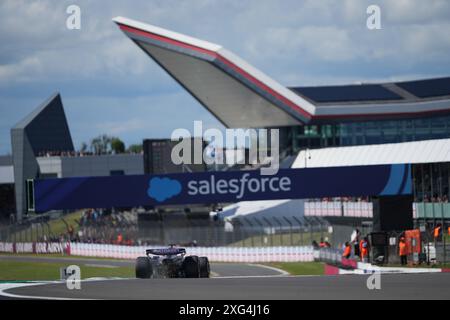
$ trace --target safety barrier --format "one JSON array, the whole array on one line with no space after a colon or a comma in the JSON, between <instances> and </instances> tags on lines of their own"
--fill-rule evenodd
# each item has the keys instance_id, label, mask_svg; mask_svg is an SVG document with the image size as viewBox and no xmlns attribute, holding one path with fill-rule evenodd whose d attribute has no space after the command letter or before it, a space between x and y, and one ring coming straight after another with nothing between
<instances>
[{"instance_id":1,"label":"safety barrier","mask_svg":"<svg viewBox=\"0 0 450 320\"><path fill-rule=\"evenodd\" d=\"M309 246L302 246L300 247L290 246L278 247L186 247L187 255L207 256L210 261L219 262L237 262L248 263L271 262L302 262L313 261L313 248ZM141 246L126 246L99 244L70 243L70 251L72 255L81 256L87 256L111 258L124 259L134 259L145 254L145 250L153 247Z\"/></svg>"},{"instance_id":2,"label":"safety barrier","mask_svg":"<svg viewBox=\"0 0 450 320\"><path fill-rule=\"evenodd\" d=\"M313 253L314 261L324 262L324 263L345 269L357 269L357 263L355 260L343 258L342 255L342 250L335 249L331 248L322 248L318 249L315 249Z\"/></svg>"},{"instance_id":3,"label":"safety barrier","mask_svg":"<svg viewBox=\"0 0 450 320\"><path fill-rule=\"evenodd\" d=\"M64 254L70 254L70 243L61 243L39 242L24 242L22 243L0 242L0 253L15 253L20 254L24 253L43 254L59 253Z\"/></svg>"},{"instance_id":4,"label":"safety barrier","mask_svg":"<svg viewBox=\"0 0 450 320\"><path fill-rule=\"evenodd\" d=\"M304 262L313 261L313 247L309 246L281 246L277 247L187 247L186 251L188 255L207 256L210 261L219 262L233 262L250 263L273 262ZM102 244L76 243L6 243L0 242L0 252L13 253L34 253L38 254L51 253L63 253L69 255L121 259L134 259L145 254L145 249L156 248L149 246L126 246Z\"/></svg>"},{"instance_id":5,"label":"safety barrier","mask_svg":"<svg viewBox=\"0 0 450 320\"><path fill-rule=\"evenodd\" d=\"M340 250L329 248L322 248L318 249L315 249L313 254L315 261L326 263L325 270L325 274L329 275L346 274L360 274L383 273L427 273L446 272L450 272L450 269L441 268L399 267L390 267L378 266L367 263L359 262L353 259L346 259L342 257L342 250Z\"/></svg>"},{"instance_id":6,"label":"safety barrier","mask_svg":"<svg viewBox=\"0 0 450 320\"><path fill-rule=\"evenodd\" d=\"M359 202L318 201L314 202L305 202L304 207L305 216L332 217L345 216L343 217L372 218L373 216L373 204L369 202ZM450 203L413 203L413 219L446 219L450 218Z\"/></svg>"},{"instance_id":7,"label":"safety barrier","mask_svg":"<svg viewBox=\"0 0 450 320\"><path fill-rule=\"evenodd\" d=\"M369 218L373 217L373 204L369 202L341 202L335 201L329 202L324 201L320 202L305 202L305 216L312 216L337 217L342 216L346 217Z\"/></svg>"}]
</instances>

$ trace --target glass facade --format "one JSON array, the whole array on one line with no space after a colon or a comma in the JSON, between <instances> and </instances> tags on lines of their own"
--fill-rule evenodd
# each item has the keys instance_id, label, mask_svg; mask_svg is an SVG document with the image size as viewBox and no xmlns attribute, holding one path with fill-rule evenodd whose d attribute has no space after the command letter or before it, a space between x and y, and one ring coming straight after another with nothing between
<instances>
[{"instance_id":1,"label":"glass facade","mask_svg":"<svg viewBox=\"0 0 450 320\"><path fill-rule=\"evenodd\" d=\"M392 143L435 139L450 138L450 116L439 117L395 120L354 122L330 124L311 125L291 127L289 129L292 140L292 149L294 153L306 148L319 148L339 146L367 145L374 144Z\"/></svg>"},{"instance_id":2,"label":"glass facade","mask_svg":"<svg viewBox=\"0 0 450 320\"><path fill-rule=\"evenodd\" d=\"M426 164L416 164L412 166L412 170L414 185L414 194L415 202L447 202L450 197L450 163L430 163Z\"/></svg>"}]
</instances>

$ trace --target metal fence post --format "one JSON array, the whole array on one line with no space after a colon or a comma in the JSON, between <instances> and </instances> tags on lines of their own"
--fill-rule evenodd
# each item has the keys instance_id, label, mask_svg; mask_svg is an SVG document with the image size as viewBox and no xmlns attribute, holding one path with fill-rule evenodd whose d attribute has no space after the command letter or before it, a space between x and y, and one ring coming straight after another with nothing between
<instances>
[{"instance_id":1,"label":"metal fence post","mask_svg":"<svg viewBox=\"0 0 450 320\"><path fill-rule=\"evenodd\" d=\"M268 224L269 228L270 232L269 230L270 240L270 246L273 246L273 239L272 230L273 232L272 227L272 225L268 219L264 217L263 216L263 220Z\"/></svg>"},{"instance_id":2,"label":"metal fence post","mask_svg":"<svg viewBox=\"0 0 450 320\"><path fill-rule=\"evenodd\" d=\"M214 246L218 246L219 245L218 228L218 222L216 221L214 221L213 228L213 237L212 241Z\"/></svg>"},{"instance_id":3,"label":"metal fence post","mask_svg":"<svg viewBox=\"0 0 450 320\"><path fill-rule=\"evenodd\" d=\"M324 226L326 225L323 225L320 221L319 225L321 230L321 238L322 238L326 237L324 235L324 228L325 230Z\"/></svg>"},{"instance_id":4,"label":"metal fence post","mask_svg":"<svg viewBox=\"0 0 450 320\"><path fill-rule=\"evenodd\" d=\"M293 246L293 226L291 222L287 217L283 217L285 221L289 224L290 238L290 245Z\"/></svg>"},{"instance_id":5,"label":"metal fence post","mask_svg":"<svg viewBox=\"0 0 450 320\"><path fill-rule=\"evenodd\" d=\"M444 259L443 263L445 266L446 262L446 238L444 230L443 230L442 234L443 242L443 261ZM444 224L443 225L444 227Z\"/></svg>"},{"instance_id":6,"label":"metal fence post","mask_svg":"<svg viewBox=\"0 0 450 320\"><path fill-rule=\"evenodd\" d=\"M254 226L249 219L245 218L244 219L249 225L252 231L250 235L251 241L251 246L254 247L254 235L253 237Z\"/></svg>"},{"instance_id":7,"label":"metal fence post","mask_svg":"<svg viewBox=\"0 0 450 320\"><path fill-rule=\"evenodd\" d=\"M282 224L276 217L273 217L273 220L275 220L276 224L277 222L280 228L279 230L280 232L280 243L282 247L283 245L283 239Z\"/></svg>"},{"instance_id":8,"label":"metal fence post","mask_svg":"<svg viewBox=\"0 0 450 320\"><path fill-rule=\"evenodd\" d=\"M47 227L47 240L49 241L52 236L52 233L51 228L48 222L45 222L45 224Z\"/></svg>"},{"instance_id":9,"label":"metal fence post","mask_svg":"<svg viewBox=\"0 0 450 320\"><path fill-rule=\"evenodd\" d=\"M294 221L298 223L299 227L300 244L302 245L304 244L303 240L304 241L303 233L304 229L303 231L303 225L299 219L297 217L293 216L291 217L295 220Z\"/></svg>"},{"instance_id":10,"label":"metal fence post","mask_svg":"<svg viewBox=\"0 0 450 320\"><path fill-rule=\"evenodd\" d=\"M239 226L240 232L240 238L242 239L244 247L245 246L246 246L247 235L244 229L242 221L239 220L241 219L236 219Z\"/></svg>"},{"instance_id":11,"label":"metal fence post","mask_svg":"<svg viewBox=\"0 0 450 320\"><path fill-rule=\"evenodd\" d=\"M256 218L254 218L254 219L259 226L260 228L261 244L261 246L264 246L264 227L262 223Z\"/></svg>"}]
</instances>

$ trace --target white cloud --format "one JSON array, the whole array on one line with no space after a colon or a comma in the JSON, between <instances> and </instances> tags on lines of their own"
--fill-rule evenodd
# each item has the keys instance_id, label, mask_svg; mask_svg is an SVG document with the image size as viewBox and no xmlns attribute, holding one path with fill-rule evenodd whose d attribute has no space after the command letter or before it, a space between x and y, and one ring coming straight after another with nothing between
<instances>
[{"instance_id":1,"label":"white cloud","mask_svg":"<svg viewBox=\"0 0 450 320\"><path fill-rule=\"evenodd\" d=\"M450 11L450 2L443 0L427 2L417 0L381 1L383 30L369 31L365 28L366 14L365 9L372 1L350 0L336 2L331 0L283 1L233 1L227 2L207 0L179 1L135 1L132 5L119 1L111 1L106 5L97 1L43 1L7 0L0 3L0 29L9 31L0 36L0 40L9 44L0 49L0 82L20 82L29 79L44 81L56 76L60 79L93 79L96 75L119 77L127 74L136 76L152 73L157 67L130 41L126 39L111 21L112 17L119 14L128 16L226 45L231 50L243 55L263 69L270 68L277 62L281 65L302 66L301 61L316 63L356 61L367 63L383 59L399 61L412 67L419 56L421 61L448 62L447 53L450 49L448 32ZM66 6L73 2L81 6L82 12L82 31L65 30ZM155 82L165 80L157 74Z\"/></svg>"},{"instance_id":2,"label":"white cloud","mask_svg":"<svg viewBox=\"0 0 450 320\"><path fill-rule=\"evenodd\" d=\"M136 0L132 1L64 0L1 0L0 5L0 87L0 113L15 112L9 105L22 105L25 98L47 96L54 91L63 91L63 101L67 101L75 130L74 136L91 137L103 128L95 127L96 119L87 119L86 114L92 115L84 106L97 110L105 110L114 104L114 99L140 110L141 116L116 106L103 122L104 128L118 132L138 141L145 135L165 136L171 127L184 125L198 115L204 115L213 124L212 117L123 34L111 20L114 16L121 15L221 44L286 85L312 85L385 80L448 75L450 71L450 1L446 0L380 0L375 2L381 6L382 30L369 31L366 27L366 9L372 0L283 0L232 0L228 1L212 0ZM70 31L65 28L66 8L70 3L80 5L82 12L82 30ZM147 103L158 111L152 115L152 128L142 128L142 115L148 116L148 109L141 107ZM7 125L0 124L0 135L9 135ZM179 106L187 104L188 113L175 112ZM155 99L145 101L138 95L154 95ZM76 97L78 108L72 103Z\"/></svg>"},{"instance_id":3,"label":"white cloud","mask_svg":"<svg viewBox=\"0 0 450 320\"><path fill-rule=\"evenodd\" d=\"M148 126L148 122L142 119L138 118L130 119L120 121L106 122L101 122L96 125L96 128L102 132L107 132L112 135L120 135L124 133L129 133L134 131L141 130Z\"/></svg>"}]
</instances>

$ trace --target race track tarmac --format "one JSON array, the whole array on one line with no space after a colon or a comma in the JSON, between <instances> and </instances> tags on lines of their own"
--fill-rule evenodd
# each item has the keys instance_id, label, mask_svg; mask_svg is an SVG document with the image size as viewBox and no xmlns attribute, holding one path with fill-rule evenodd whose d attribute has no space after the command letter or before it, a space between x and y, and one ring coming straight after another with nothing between
<instances>
[{"instance_id":1,"label":"race track tarmac","mask_svg":"<svg viewBox=\"0 0 450 320\"><path fill-rule=\"evenodd\" d=\"M444 299L450 299L450 273L416 274L389 274L381 275L381 290L368 290L366 284L368 275L314 276L285 276L274 270L268 269L257 265L216 263L211 265L215 277L208 279L122 279L91 281L82 281L80 290L68 290L64 283L41 284L4 290L3 294L13 298L106 299L201 300L264 300L279 299L286 300L309 299ZM66 262L75 263L133 265L133 261L78 259L68 258ZM2 256L0 259L17 259L47 261L47 262L62 261L57 257L19 257L15 256L7 257Z\"/></svg>"},{"instance_id":2,"label":"race track tarmac","mask_svg":"<svg viewBox=\"0 0 450 320\"><path fill-rule=\"evenodd\" d=\"M55 263L63 263L79 265L89 265L127 267L132 267L136 264L134 260L123 260L101 259L78 258L64 257L50 257L28 256L6 255L0 255L0 261L15 261L32 262ZM211 263L211 270L214 276L263 276L280 275L280 272L257 265L247 264L225 263ZM0 279L1 281L1 274Z\"/></svg>"},{"instance_id":3,"label":"race track tarmac","mask_svg":"<svg viewBox=\"0 0 450 320\"><path fill-rule=\"evenodd\" d=\"M435 274L398 274L382 275L381 282L381 290L368 290L366 286L366 280L368 276L356 275L334 276L313 276L297 277L289 276L261 277L193 279L153 279L145 280L135 279L83 282L80 290L68 290L63 283L32 286L6 290L6 293L24 297L84 299L118 299L213 300L217 299L226 300L256 300L281 299L286 300L311 299L450 299L450 273L437 273Z\"/></svg>"}]
</instances>

